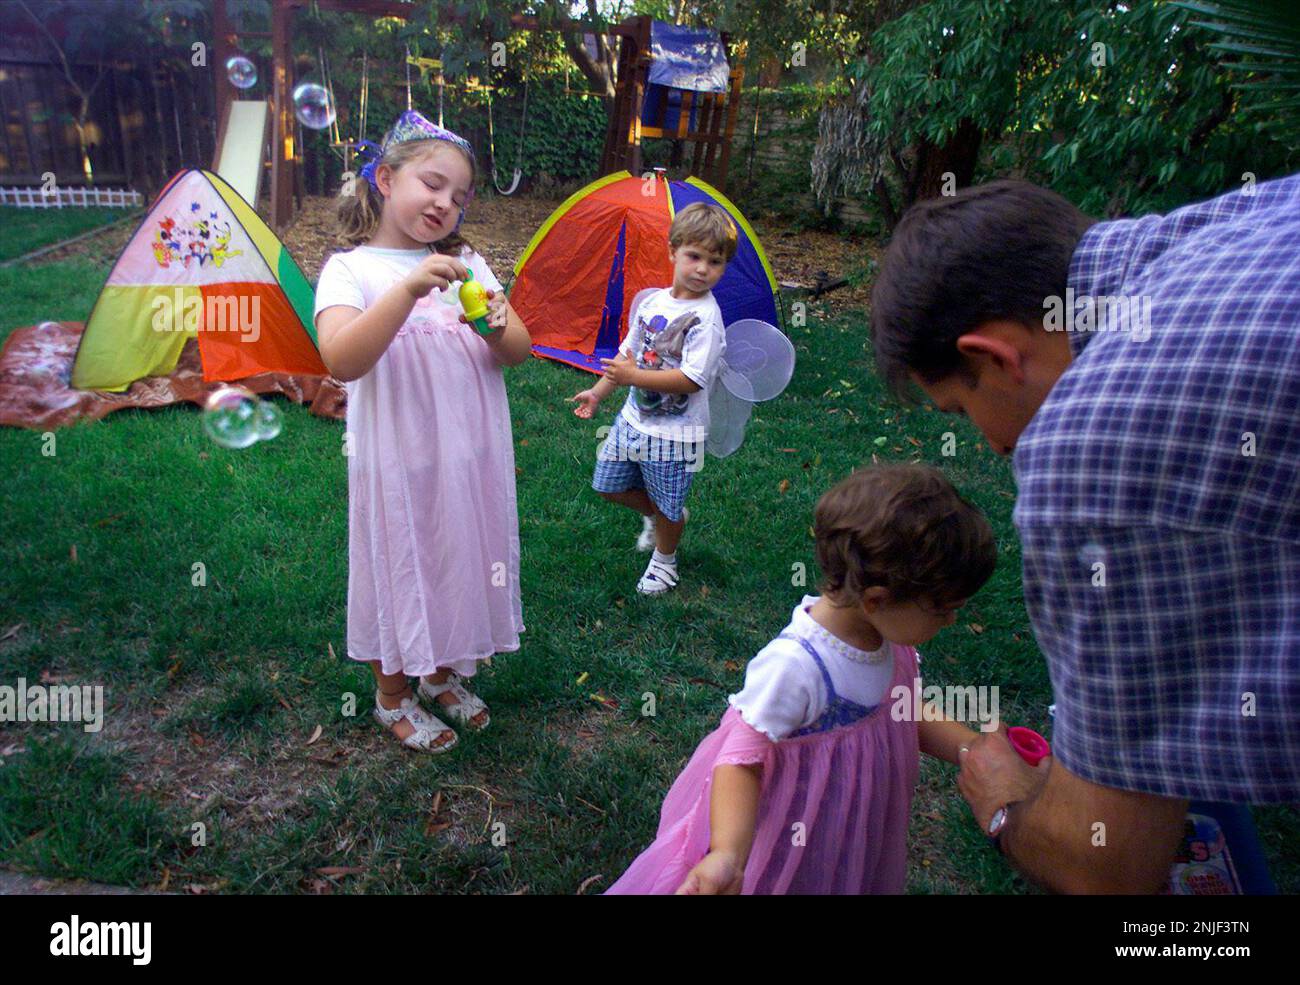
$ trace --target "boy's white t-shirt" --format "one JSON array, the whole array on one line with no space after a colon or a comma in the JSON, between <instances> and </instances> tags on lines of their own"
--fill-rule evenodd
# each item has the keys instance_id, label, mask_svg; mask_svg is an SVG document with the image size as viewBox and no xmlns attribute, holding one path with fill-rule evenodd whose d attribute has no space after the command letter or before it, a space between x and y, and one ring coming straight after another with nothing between
<instances>
[{"instance_id":1,"label":"boy's white t-shirt","mask_svg":"<svg viewBox=\"0 0 1300 985\"><path fill-rule=\"evenodd\" d=\"M631 388L622 411L624 419L639 432L665 440L699 442L706 440L709 426L709 390L717 374L725 348L724 326L721 312L711 291L698 298L676 299L667 287L645 298L619 350L636 360L638 368L652 370L679 369L701 389L688 394L668 394Z\"/></svg>"}]
</instances>

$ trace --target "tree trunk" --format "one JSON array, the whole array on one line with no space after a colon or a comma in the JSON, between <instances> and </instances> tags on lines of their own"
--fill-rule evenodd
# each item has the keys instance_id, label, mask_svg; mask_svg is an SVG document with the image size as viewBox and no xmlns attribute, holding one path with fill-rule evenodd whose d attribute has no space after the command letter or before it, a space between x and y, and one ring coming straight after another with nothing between
<instances>
[{"instance_id":1,"label":"tree trunk","mask_svg":"<svg viewBox=\"0 0 1300 985\"><path fill-rule=\"evenodd\" d=\"M972 120L965 118L960 121L956 130L942 146L925 140L916 145L914 163L906 180L905 208L922 199L939 196L943 192L947 175L953 175L952 187L958 188L971 184L982 141L982 131Z\"/></svg>"}]
</instances>

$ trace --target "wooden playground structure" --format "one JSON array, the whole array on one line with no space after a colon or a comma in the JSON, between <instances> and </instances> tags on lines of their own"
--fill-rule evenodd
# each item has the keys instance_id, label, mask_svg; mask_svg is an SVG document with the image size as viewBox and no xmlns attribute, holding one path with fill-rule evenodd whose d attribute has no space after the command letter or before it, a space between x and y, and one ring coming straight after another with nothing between
<instances>
[{"instance_id":1,"label":"wooden playground structure","mask_svg":"<svg viewBox=\"0 0 1300 985\"><path fill-rule=\"evenodd\" d=\"M726 92L711 93L683 90L676 126L670 129L642 124L648 89L647 79L652 59L650 38L652 18L640 15L608 27L605 34L619 38L615 89L598 176L625 169L635 174L642 170L642 139L659 137L694 145L689 171L724 192L744 72L725 34L721 36L730 68ZM214 63L223 66L228 58L240 52L240 38L270 38L272 50L272 68L266 114L241 110L225 77L215 72L218 127L216 167L231 126L255 126L265 119L263 138L257 144L269 166L270 225L279 235L294 217L295 192L300 189L300 154L295 146L291 33L296 12L314 5L319 9L375 17L408 18L412 5L391 0L273 0L271 32L236 32L224 0L213 0ZM535 18L515 14L510 25L517 30L544 30ZM567 21L560 29L587 30L579 21ZM660 112L667 94L659 90Z\"/></svg>"}]
</instances>

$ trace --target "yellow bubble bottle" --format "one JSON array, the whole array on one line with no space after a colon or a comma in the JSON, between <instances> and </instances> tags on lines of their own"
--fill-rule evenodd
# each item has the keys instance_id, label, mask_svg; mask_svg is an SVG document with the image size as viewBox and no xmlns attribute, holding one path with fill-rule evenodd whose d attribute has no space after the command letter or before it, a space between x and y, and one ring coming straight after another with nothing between
<instances>
[{"instance_id":1,"label":"yellow bubble bottle","mask_svg":"<svg viewBox=\"0 0 1300 985\"><path fill-rule=\"evenodd\" d=\"M467 270L467 276L459 289L459 299L467 321L481 334L486 335L491 334L492 330L488 325L486 317L488 313L486 290L481 283L473 279L472 271Z\"/></svg>"}]
</instances>

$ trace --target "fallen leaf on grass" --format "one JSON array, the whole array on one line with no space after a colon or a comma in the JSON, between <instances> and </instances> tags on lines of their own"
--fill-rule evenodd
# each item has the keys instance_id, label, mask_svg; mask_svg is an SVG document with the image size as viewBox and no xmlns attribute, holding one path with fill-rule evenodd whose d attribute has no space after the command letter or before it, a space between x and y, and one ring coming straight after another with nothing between
<instances>
[{"instance_id":1,"label":"fallen leaf on grass","mask_svg":"<svg viewBox=\"0 0 1300 985\"><path fill-rule=\"evenodd\" d=\"M70 559L73 564L78 563L78 558L76 544L70 546Z\"/></svg>"},{"instance_id":2,"label":"fallen leaf on grass","mask_svg":"<svg viewBox=\"0 0 1300 985\"><path fill-rule=\"evenodd\" d=\"M313 745L321 736L323 730L321 725L317 724L306 744L308 746Z\"/></svg>"},{"instance_id":3,"label":"fallen leaf on grass","mask_svg":"<svg viewBox=\"0 0 1300 985\"><path fill-rule=\"evenodd\" d=\"M40 676L41 683L46 684L57 684L65 682L69 679L65 676L51 673L49 670L42 670Z\"/></svg>"},{"instance_id":4,"label":"fallen leaf on grass","mask_svg":"<svg viewBox=\"0 0 1300 985\"><path fill-rule=\"evenodd\" d=\"M0 634L0 642L15 638L21 630L25 627L26 623L18 623L6 629L3 634Z\"/></svg>"},{"instance_id":5,"label":"fallen leaf on grass","mask_svg":"<svg viewBox=\"0 0 1300 985\"><path fill-rule=\"evenodd\" d=\"M724 662L724 668L730 672L735 672L741 670L741 665L738 661L732 660L728 660Z\"/></svg>"},{"instance_id":6,"label":"fallen leaf on grass","mask_svg":"<svg viewBox=\"0 0 1300 985\"><path fill-rule=\"evenodd\" d=\"M192 744L197 747L203 747L205 744L205 740L198 732L191 732L189 737Z\"/></svg>"},{"instance_id":7,"label":"fallen leaf on grass","mask_svg":"<svg viewBox=\"0 0 1300 985\"><path fill-rule=\"evenodd\" d=\"M619 702L615 699L606 696L601 692L597 692L589 695L591 699L601 704L611 710L617 710L619 707Z\"/></svg>"},{"instance_id":8,"label":"fallen leaf on grass","mask_svg":"<svg viewBox=\"0 0 1300 985\"><path fill-rule=\"evenodd\" d=\"M922 443L917 439L911 436L908 436L907 439L910 443L917 447L921 447Z\"/></svg>"},{"instance_id":9,"label":"fallen leaf on grass","mask_svg":"<svg viewBox=\"0 0 1300 985\"><path fill-rule=\"evenodd\" d=\"M784 495L790 487L790 481L787 479L782 479L778 487L779 494Z\"/></svg>"},{"instance_id":10,"label":"fallen leaf on grass","mask_svg":"<svg viewBox=\"0 0 1300 985\"><path fill-rule=\"evenodd\" d=\"M277 692L275 696L279 704L280 704L287 710L292 710L292 706L287 699Z\"/></svg>"},{"instance_id":11,"label":"fallen leaf on grass","mask_svg":"<svg viewBox=\"0 0 1300 985\"><path fill-rule=\"evenodd\" d=\"M580 884L577 890L577 895L583 895L588 886L604 878L602 873L587 878Z\"/></svg>"},{"instance_id":12,"label":"fallen leaf on grass","mask_svg":"<svg viewBox=\"0 0 1300 985\"><path fill-rule=\"evenodd\" d=\"M166 675L169 680L173 680L181 667L182 662L182 658L177 657L167 670Z\"/></svg>"},{"instance_id":13,"label":"fallen leaf on grass","mask_svg":"<svg viewBox=\"0 0 1300 985\"><path fill-rule=\"evenodd\" d=\"M336 655L331 643L327 642L327 648L328 654L331 660L337 660Z\"/></svg>"},{"instance_id":14,"label":"fallen leaf on grass","mask_svg":"<svg viewBox=\"0 0 1300 985\"><path fill-rule=\"evenodd\" d=\"M316 868L314 871L319 875L330 877L336 877L362 873L365 871L364 867L350 866L328 866Z\"/></svg>"},{"instance_id":15,"label":"fallen leaf on grass","mask_svg":"<svg viewBox=\"0 0 1300 985\"><path fill-rule=\"evenodd\" d=\"M984 627L979 624L972 623L968 624L968 628L976 635L984 633Z\"/></svg>"},{"instance_id":16,"label":"fallen leaf on grass","mask_svg":"<svg viewBox=\"0 0 1300 985\"><path fill-rule=\"evenodd\" d=\"M584 671L576 680L575 683L576 685L580 686L586 682L589 677L589 673Z\"/></svg>"},{"instance_id":17,"label":"fallen leaf on grass","mask_svg":"<svg viewBox=\"0 0 1300 985\"><path fill-rule=\"evenodd\" d=\"M434 795L428 818L424 826L424 832L425 836L431 836L451 827L451 822L438 820L442 804L442 794L439 790Z\"/></svg>"}]
</instances>

